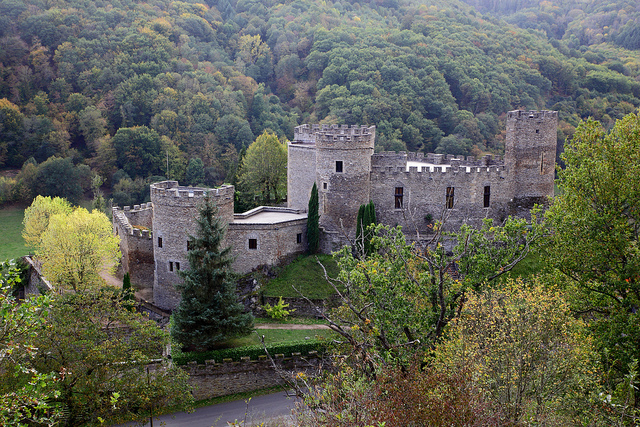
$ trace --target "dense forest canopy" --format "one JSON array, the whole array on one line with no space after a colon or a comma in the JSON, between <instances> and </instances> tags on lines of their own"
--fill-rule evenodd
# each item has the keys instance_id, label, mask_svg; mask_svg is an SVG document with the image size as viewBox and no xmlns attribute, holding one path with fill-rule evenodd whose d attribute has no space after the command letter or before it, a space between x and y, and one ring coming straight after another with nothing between
<instances>
[{"instance_id":1,"label":"dense forest canopy","mask_svg":"<svg viewBox=\"0 0 640 427\"><path fill-rule=\"evenodd\" d=\"M143 188L150 175L182 180L190 159L202 160L206 185L234 182L241 155L251 142L265 130L292 139L294 126L306 122L377 125L377 149L474 154L502 152L505 112L517 108L559 110L560 116L559 141L564 141L581 119L591 116L608 125L640 106L640 57L635 43L639 10L632 0L618 0L614 6L597 6L595 1L499 1L467 0L480 10L457 0L287 1L280 3L270 0L146 0L0 0L0 168L22 168L27 161L30 173L16 178L14 198L34 197L26 179L51 156L72 159L75 167L85 164L107 179L124 204L146 197ZM561 30L546 26L545 22L567 24ZM603 33L601 38L590 38L591 30Z\"/></svg>"}]
</instances>

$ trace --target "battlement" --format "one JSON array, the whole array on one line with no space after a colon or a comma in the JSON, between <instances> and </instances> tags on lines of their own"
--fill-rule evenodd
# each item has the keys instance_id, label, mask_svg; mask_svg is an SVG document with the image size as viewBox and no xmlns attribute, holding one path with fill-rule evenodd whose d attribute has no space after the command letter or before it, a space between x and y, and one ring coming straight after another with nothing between
<instances>
[{"instance_id":1,"label":"battlement","mask_svg":"<svg viewBox=\"0 0 640 427\"><path fill-rule=\"evenodd\" d=\"M382 166L378 165L372 167L372 175L377 175L381 176L399 174L422 176L427 176L431 178L440 178L446 175L457 175L464 174L468 175L484 173L495 174L499 174L505 171L504 165L484 166L470 166L454 164L453 165L431 166L411 166L408 168L401 166Z\"/></svg>"},{"instance_id":2,"label":"battlement","mask_svg":"<svg viewBox=\"0 0 640 427\"><path fill-rule=\"evenodd\" d=\"M152 239L152 231L148 229L136 227L137 226L132 225L127 217L125 212L133 212L129 206L127 206L123 209L116 207L112 207L112 216L117 228L121 229L125 233L131 236L148 239ZM134 209L138 211L152 208L152 204L150 203L139 205L135 205Z\"/></svg>"},{"instance_id":3,"label":"battlement","mask_svg":"<svg viewBox=\"0 0 640 427\"><path fill-rule=\"evenodd\" d=\"M431 165L480 167L497 166L503 166L504 160L502 156L486 155L478 159L474 156L458 156L450 154L445 155L433 153L409 152L399 151L401 152L383 152L377 153L372 156L372 163L373 167L385 167L392 166L401 167L404 163L405 167L408 162L423 163ZM419 169L421 167L416 165Z\"/></svg>"},{"instance_id":4,"label":"battlement","mask_svg":"<svg viewBox=\"0 0 640 427\"><path fill-rule=\"evenodd\" d=\"M507 119L519 120L532 119L548 119L557 120L558 115L558 111L543 110L537 111L516 110L507 112Z\"/></svg>"},{"instance_id":5,"label":"battlement","mask_svg":"<svg viewBox=\"0 0 640 427\"><path fill-rule=\"evenodd\" d=\"M150 189L152 197L179 198L193 199L194 198L201 198L208 194L213 197L229 197L233 198L234 194L234 187L231 185L226 185L216 188L211 188L189 187L179 186L177 181L164 181L152 184L151 184Z\"/></svg>"},{"instance_id":6,"label":"battlement","mask_svg":"<svg viewBox=\"0 0 640 427\"><path fill-rule=\"evenodd\" d=\"M332 145L336 143L346 142L351 144L364 145L373 145L375 138L375 126L368 126L364 125L360 126L356 125L351 126L347 125L322 125L316 124L312 125L304 124L294 128L294 140L291 144L311 144Z\"/></svg>"}]
</instances>

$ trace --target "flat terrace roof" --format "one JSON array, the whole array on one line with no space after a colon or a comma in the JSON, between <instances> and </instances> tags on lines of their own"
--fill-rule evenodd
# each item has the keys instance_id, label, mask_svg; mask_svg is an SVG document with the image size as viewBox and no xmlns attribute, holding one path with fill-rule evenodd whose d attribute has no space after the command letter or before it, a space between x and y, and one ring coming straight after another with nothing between
<instances>
[{"instance_id":1,"label":"flat terrace roof","mask_svg":"<svg viewBox=\"0 0 640 427\"><path fill-rule=\"evenodd\" d=\"M303 219L307 219L307 213L295 209L271 207L266 207L262 206L240 214L234 214L234 219L233 223L250 224L275 224L293 221Z\"/></svg>"}]
</instances>

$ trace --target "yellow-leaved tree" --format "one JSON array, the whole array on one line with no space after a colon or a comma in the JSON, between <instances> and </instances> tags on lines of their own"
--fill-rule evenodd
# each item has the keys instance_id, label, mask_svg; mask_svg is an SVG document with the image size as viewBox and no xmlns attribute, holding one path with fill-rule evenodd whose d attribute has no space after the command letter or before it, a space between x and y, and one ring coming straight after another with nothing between
<instances>
[{"instance_id":1,"label":"yellow-leaved tree","mask_svg":"<svg viewBox=\"0 0 640 427\"><path fill-rule=\"evenodd\" d=\"M46 231L49 224L50 217L57 214L68 215L73 211L71 204L65 199L58 197L46 197L38 195L31 204L25 211L23 223L24 227L22 235L27 245L32 248L37 249L43 234Z\"/></svg>"},{"instance_id":2,"label":"yellow-leaved tree","mask_svg":"<svg viewBox=\"0 0 640 427\"><path fill-rule=\"evenodd\" d=\"M105 214L96 210L90 212L83 208L77 208L68 214L60 213L52 215L36 249L36 255L42 263L44 275L59 289L70 289L76 291L81 291L102 286L104 281L99 274L102 270L112 270L121 256L118 237L113 235L110 221Z\"/></svg>"}]
</instances>

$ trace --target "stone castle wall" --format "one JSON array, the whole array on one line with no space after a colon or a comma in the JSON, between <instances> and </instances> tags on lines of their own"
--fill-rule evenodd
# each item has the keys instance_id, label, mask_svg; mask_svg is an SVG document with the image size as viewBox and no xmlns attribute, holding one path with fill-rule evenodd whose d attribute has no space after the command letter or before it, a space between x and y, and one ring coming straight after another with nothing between
<instances>
[{"instance_id":1,"label":"stone castle wall","mask_svg":"<svg viewBox=\"0 0 640 427\"><path fill-rule=\"evenodd\" d=\"M173 286L181 281L178 272L188 268L187 251L187 244L188 236L196 233L197 229L198 207L207 193L214 199L218 209L218 215L223 223L229 223L233 218L233 207L234 187L229 185L214 189L209 189L190 187L180 187L176 181L165 181L151 185L151 198L153 205L153 251L155 255L154 286L154 303L164 309L172 309L176 307L179 301L179 294Z\"/></svg>"},{"instance_id":2,"label":"stone castle wall","mask_svg":"<svg viewBox=\"0 0 640 427\"><path fill-rule=\"evenodd\" d=\"M357 213L359 206L370 201L370 185L371 157L373 153L375 137L375 127L357 126L350 127L333 125L324 128L316 135L316 178L319 196L320 226L330 232L337 232L349 237L354 237Z\"/></svg>"},{"instance_id":3,"label":"stone castle wall","mask_svg":"<svg viewBox=\"0 0 640 427\"><path fill-rule=\"evenodd\" d=\"M127 206L122 208L114 207L112 210L114 234L120 237L121 265L124 273L129 273L132 283L145 287L152 286L153 282L154 259L152 235L152 222L153 208L151 202L131 207Z\"/></svg>"},{"instance_id":4,"label":"stone castle wall","mask_svg":"<svg viewBox=\"0 0 640 427\"><path fill-rule=\"evenodd\" d=\"M428 166L419 170L412 166L408 172L404 166L394 167L374 167L371 176L372 187L371 198L375 205L378 222L390 225L401 225L407 235L412 236L417 232L424 236L431 231L430 224L445 217L448 227L457 228L463 221L479 226L483 217L501 220L505 218L509 201L505 166L455 166L447 168L436 166L432 172ZM447 188L453 189L453 206L447 210ZM489 188L489 207L485 207L485 187ZM400 208L396 208L396 193L402 193Z\"/></svg>"},{"instance_id":5,"label":"stone castle wall","mask_svg":"<svg viewBox=\"0 0 640 427\"><path fill-rule=\"evenodd\" d=\"M305 252L307 248L307 239L306 232L307 218L270 224L232 222L228 225L227 234L227 239L232 248L235 259L232 268L239 273L247 273L258 266L279 264L282 260L294 254L300 254ZM249 239L256 239L256 249L249 248ZM279 208L260 207L255 210L269 211L270 210L277 211ZM242 217L243 213L235 216ZM283 208L278 210L285 211Z\"/></svg>"},{"instance_id":6,"label":"stone castle wall","mask_svg":"<svg viewBox=\"0 0 640 427\"><path fill-rule=\"evenodd\" d=\"M554 111L512 111L507 114L505 149L505 166L510 173L511 183L511 197L515 199L526 199L537 200L553 194L554 190L555 161L556 155L558 114Z\"/></svg>"},{"instance_id":7,"label":"stone castle wall","mask_svg":"<svg viewBox=\"0 0 640 427\"><path fill-rule=\"evenodd\" d=\"M248 360L237 362L216 363L210 360L205 364L192 363L183 368L189 375L189 384L194 387L193 395L196 400L206 399L238 393L252 391L283 385L283 381L270 362L264 358L258 361ZM309 356L277 357L274 360L278 367L286 372L298 373L303 372L309 375L318 373L321 359L314 355Z\"/></svg>"},{"instance_id":8,"label":"stone castle wall","mask_svg":"<svg viewBox=\"0 0 640 427\"><path fill-rule=\"evenodd\" d=\"M299 142L290 142L288 145L288 161L287 174L289 183L295 183L295 185L288 185L287 207L307 211L311 190L316 179L316 154L315 145Z\"/></svg>"}]
</instances>

